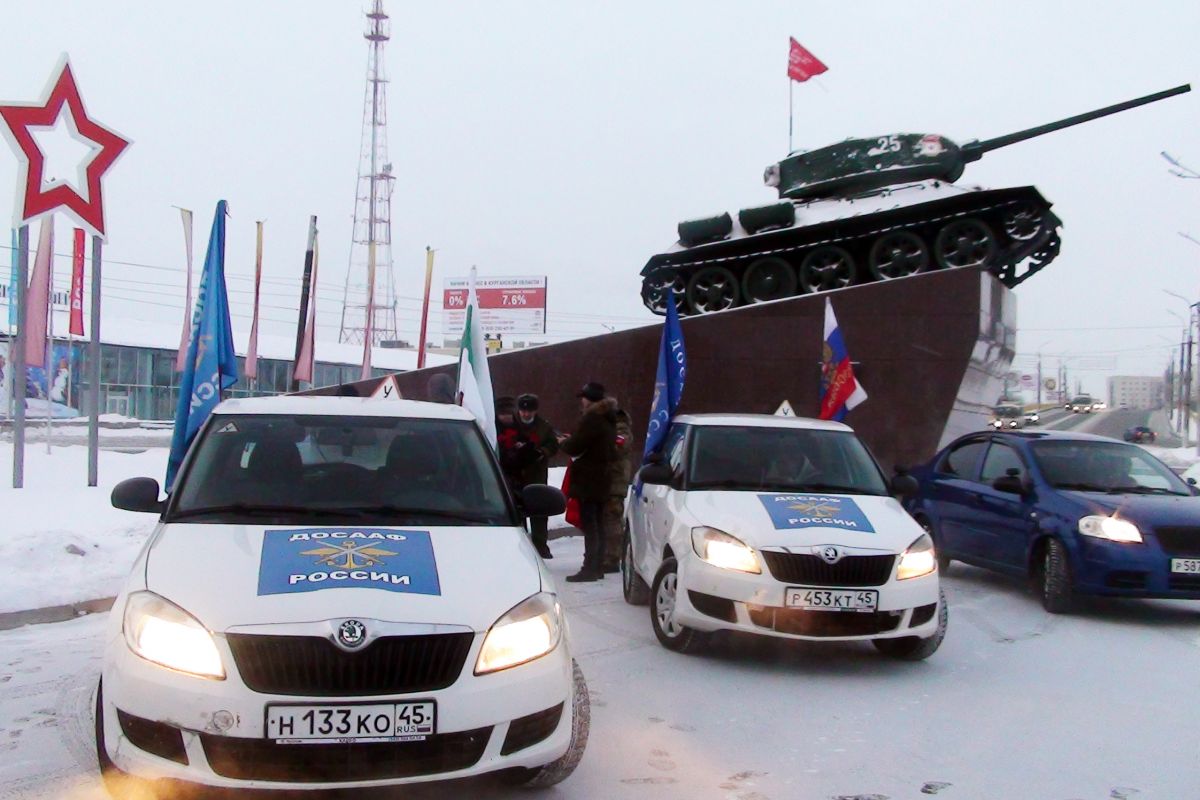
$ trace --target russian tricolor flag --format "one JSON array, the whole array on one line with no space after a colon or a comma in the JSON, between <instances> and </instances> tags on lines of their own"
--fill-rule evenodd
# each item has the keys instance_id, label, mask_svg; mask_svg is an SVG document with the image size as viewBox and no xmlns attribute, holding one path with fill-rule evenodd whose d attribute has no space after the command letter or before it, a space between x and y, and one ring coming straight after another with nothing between
<instances>
[{"instance_id":1,"label":"russian tricolor flag","mask_svg":"<svg viewBox=\"0 0 1200 800\"><path fill-rule=\"evenodd\" d=\"M855 378L851 364L830 300L826 297L824 325L824 338L819 419L842 421L848 412L867 399L867 393Z\"/></svg>"}]
</instances>

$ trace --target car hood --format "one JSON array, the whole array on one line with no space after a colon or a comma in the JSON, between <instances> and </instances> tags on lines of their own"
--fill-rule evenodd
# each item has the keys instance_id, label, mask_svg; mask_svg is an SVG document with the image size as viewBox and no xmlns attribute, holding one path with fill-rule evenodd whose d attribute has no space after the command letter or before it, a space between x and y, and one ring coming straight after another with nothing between
<instances>
[{"instance_id":1,"label":"car hood","mask_svg":"<svg viewBox=\"0 0 1200 800\"><path fill-rule=\"evenodd\" d=\"M697 524L720 529L757 548L790 548L834 544L849 547L901 553L924 532L893 497L867 495L778 493L741 491L703 491L688 493L686 507Z\"/></svg>"},{"instance_id":2,"label":"car hood","mask_svg":"<svg viewBox=\"0 0 1200 800\"><path fill-rule=\"evenodd\" d=\"M465 527L397 528L384 526L353 528L176 523L164 525L147 552L145 587L180 606L218 633L235 626L307 622L348 617L365 617L384 621L463 625L482 632L513 606L539 591L543 582L536 554L519 528Z\"/></svg>"},{"instance_id":3,"label":"car hood","mask_svg":"<svg viewBox=\"0 0 1200 800\"><path fill-rule=\"evenodd\" d=\"M1200 526L1200 496L1120 494L1112 495L1106 493L1073 491L1062 491L1061 494L1079 504L1085 513L1114 513L1145 528L1152 528L1156 526Z\"/></svg>"}]
</instances>

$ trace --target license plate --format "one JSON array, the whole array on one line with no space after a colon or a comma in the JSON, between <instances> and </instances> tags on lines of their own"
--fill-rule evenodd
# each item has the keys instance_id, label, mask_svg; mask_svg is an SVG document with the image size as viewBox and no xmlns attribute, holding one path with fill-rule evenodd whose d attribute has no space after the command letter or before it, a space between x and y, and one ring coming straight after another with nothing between
<instances>
[{"instance_id":1,"label":"license plate","mask_svg":"<svg viewBox=\"0 0 1200 800\"><path fill-rule=\"evenodd\" d=\"M873 612L877 610L878 600L878 592L874 590L821 589L808 587L788 587L785 592L785 606L810 610L864 612Z\"/></svg>"},{"instance_id":2,"label":"license plate","mask_svg":"<svg viewBox=\"0 0 1200 800\"><path fill-rule=\"evenodd\" d=\"M1171 560L1171 573L1195 574L1200 575L1200 558L1186 559L1181 559L1175 558Z\"/></svg>"},{"instance_id":3,"label":"license plate","mask_svg":"<svg viewBox=\"0 0 1200 800\"><path fill-rule=\"evenodd\" d=\"M352 743L418 741L434 734L436 727L436 706L433 700L375 704L300 705L272 705L267 708L266 736L280 744Z\"/></svg>"}]
</instances>

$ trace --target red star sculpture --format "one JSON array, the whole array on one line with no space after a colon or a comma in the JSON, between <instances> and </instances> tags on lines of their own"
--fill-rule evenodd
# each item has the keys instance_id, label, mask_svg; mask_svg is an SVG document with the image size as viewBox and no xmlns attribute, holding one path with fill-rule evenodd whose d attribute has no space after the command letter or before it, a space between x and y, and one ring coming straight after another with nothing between
<instances>
[{"instance_id":1,"label":"red star sculpture","mask_svg":"<svg viewBox=\"0 0 1200 800\"><path fill-rule=\"evenodd\" d=\"M105 232L101 181L106 172L129 145L129 141L88 117L66 57L61 60L57 76L40 104L9 103L0 105L0 116L6 124L5 133L20 161L16 209L16 225L23 225L36 218L62 208L102 238ZM83 197L69 185L55 185L43 191L45 157L35 141L29 128L52 128L63 112L64 103L74 123L73 138L92 147L95 151L85 167L87 198Z\"/></svg>"}]
</instances>

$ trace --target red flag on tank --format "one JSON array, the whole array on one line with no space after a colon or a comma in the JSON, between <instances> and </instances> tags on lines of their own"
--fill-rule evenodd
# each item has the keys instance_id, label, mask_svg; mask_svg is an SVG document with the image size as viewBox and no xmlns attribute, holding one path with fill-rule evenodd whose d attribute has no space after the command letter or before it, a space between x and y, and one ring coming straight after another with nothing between
<instances>
[{"instance_id":1,"label":"red flag on tank","mask_svg":"<svg viewBox=\"0 0 1200 800\"><path fill-rule=\"evenodd\" d=\"M800 82L806 81L810 78L823 73L827 71L828 67L814 55L793 38L789 37L790 47L788 62L788 75L790 79Z\"/></svg>"}]
</instances>

